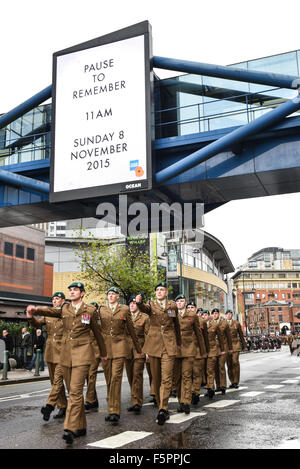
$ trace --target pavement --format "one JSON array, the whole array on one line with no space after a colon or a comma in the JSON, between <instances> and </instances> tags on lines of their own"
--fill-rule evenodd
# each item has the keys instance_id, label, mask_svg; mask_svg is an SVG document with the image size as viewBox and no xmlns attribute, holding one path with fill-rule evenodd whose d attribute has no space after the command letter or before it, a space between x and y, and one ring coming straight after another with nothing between
<instances>
[{"instance_id":1,"label":"pavement","mask_svg":"<svg viewBox=\"0 0 300 469\"><path fill-rule=\"evenodd\" d=\"M28 382L37 381L49 380L49 373L46 365L44 371L39 371L39 375L37 376L34 374L36 373L34 368L30 371L26 369L13 369L7 372L7 379L3 379L3 370L0 370L0 385L6 385L20 383L24 383ZM98 372L99 373L103 372L103 369L99 369Z\"/></svg>"}]
</instances>

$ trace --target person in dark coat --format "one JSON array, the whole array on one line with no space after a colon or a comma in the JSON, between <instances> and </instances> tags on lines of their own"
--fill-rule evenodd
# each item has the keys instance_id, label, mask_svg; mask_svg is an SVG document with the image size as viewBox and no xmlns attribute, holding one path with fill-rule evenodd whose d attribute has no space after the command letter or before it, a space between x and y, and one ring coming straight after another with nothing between
<instances>
[{"instance_id":1,"label":"person in dark coat","mask_svg":"<svg viewBox=\"0 0 300 469\"><path fill-rule=\"evenodd\" d=\"M40 359L40 370L44 372L44 353L45 339L42 335L42 333L41 329L37 329L36 332L36 337L34 338L33 345L33 355L32 359L28 368L30 372L31 371L35 363L37 356L37 350L41 350Z\"/></svg>"},{"instance_id":2,"label":"person in dark coat","mask_svg":"<svg viewBox=\"0 0 300 469\"><path fill-rule=\"evenodd\" d=\"M13 351L14 345L12 336L9 334L7 330L3 330L2 335L2 339L5 343L5 350L9 352L8 357L9 360L10 355L14 354L13 353ZM8 359L8 371L10 371L10 364Z\"/></svg>"}]
</instances>

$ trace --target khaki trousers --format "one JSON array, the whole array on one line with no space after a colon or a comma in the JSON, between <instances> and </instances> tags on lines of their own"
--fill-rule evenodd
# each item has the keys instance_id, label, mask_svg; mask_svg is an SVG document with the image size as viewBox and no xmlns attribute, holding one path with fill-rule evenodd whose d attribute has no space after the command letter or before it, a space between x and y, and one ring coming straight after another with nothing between
<instances>
[{"instance_id":1,"label":"khaki trousers","mask_svg":"<svg viewBox=\"0 0 300 469\"><path fill-rule=\"evenodd\" d=\"M206 388L209 389L214 389L214 383L215 379L216 367L217 357L215 356L213 357L208 357L207 360L207 383Z\"/></svg>"},{"instance_id":2,"label":"khaki trousers","mask_svg":"<svg viewBox=\"0 0 300 469\"><path fill-rule=\"evenodd\" d=\"M206 363L207 359L203 358L195 358L193 362L192 379L192 393L195 394L199 394L200 396L201 385L202 383L206 383L207 382L206 369Z\"/></svg>"},{"instance_id":3,"label":"khaki trousers","mask_svg":"<svg viewBox=\"0 0 300 469\"><path fill-rule=\"evenodd\" d=\"M221 387L225 387L225 389L227 385L226 374L226 370L225 365L228 353L224 353L223 355L219 355L217 358L216 365L216 376L215 378L216 382L216 386L217 388Z\"/></svg>"},{"instance_id":4,"label":"khaki trousers","mask_svg":"<svg viewBox=\"0 0 300 469\"><path fill-rule=\"evenodd\" d=\"M70 430L73 432L78 431L76 430L86 429L86 419L84 403L83 390L85 382L89 372L90 365L82 365L84 366L72 367L72 368L63 366L63 372L69 396L68 404L64 424L64 430Z\"/></svg>"},{"instance_id":5,"label":"khaki trousers","mask_svg":"<svg viewBox=\"0 0 300 469\"><path fill-rule=\"evenodd\" d=\"M128 380L131 390L131 404L132 406L136 405L143 406L143 375L144 369L145 359L131 359L126 359L125 364L126 372Z\"/></svg>"},{"instance_id":6,"label":"khaki trousers","mask_svg":"<svg viewBox=\"0 0 300 469\"><path fill-rule=\"evenodd\" d=\"M48 366L49 376L51 384L51 389L46 403L53 406L53 407L57 406L59 408L67 408L67 401L64 384L63 377L63 368L60 364L52 363L47 363Z\"/></svg>"},{"instance_id":7,"label":"khaki trousers","mask_svg":"<svg viewBox=\"0 0 300 469\"><path fill-rule=\"evenodd\" d=\"M168 402L172 386L173 372L175 360L175 356L169 356L164 348L161 358L149 356L152 376L153 387L159 411L160 409L168 410Z\"/></svg>"},{"instance_id":8,"label":"khaki trousers","mask_svg":"<svg viewBox=\"0 0 300 469\"><path fill-rule=\"evenodd\" d=\"M93 403L98 401L98 399L96 389L96 383L98 367L100 362L100 358L98 358L90 365L89 374L87 380L87 386L85 398L86 403Z\"/></svg>"},{"instance_id":9,"label":"khaki trousers","mask_svg":"<svg viewBox=\"0 0 300 469\"><path fill-rule=\"evenodd\" d=\"M121 389L123 372L125 360L125 357L118 358L108 359L103 362L105 379L106 379L107 389L108 414L115 414L120 415L121 403Z\"/></svg>"},{"instance_id":10,"label":"khaki trousers","mask_svg":"<svg viewBox=\"0 0 300 469\"><path fill-rule=\"evenodd\" d=\"M235 352L231 354L228 353L227 360L228 375L230 380L231 384L238 384L240 380L240 370L239 355L239 351Z\"/></svg>"},{"instance_id":11,"label":"khaki trousers","mask_svg":"<svg viewBox=\"0 0 300 469\"><path fill-rule=\"evenodd\" d=\"M154 390L152 377L151 370L150 361L146 361L146 367L149 378L150 390L149 394L152 396L155 396L155 394Z\"/></svg>"},{"instance_id":12,"label":"khaki trousers","mask_svg":"<svg viewBox=\"0 0 300 469\"><path fill-rule=\"evenodd\" d=\"M186 403L190 405L192 397L192 378L194 357L185 357L181 358L176 358L176 363L175 367L177 368L176 384L176 388L178 400L180 404Z\"/></svg>"}]
</instances>

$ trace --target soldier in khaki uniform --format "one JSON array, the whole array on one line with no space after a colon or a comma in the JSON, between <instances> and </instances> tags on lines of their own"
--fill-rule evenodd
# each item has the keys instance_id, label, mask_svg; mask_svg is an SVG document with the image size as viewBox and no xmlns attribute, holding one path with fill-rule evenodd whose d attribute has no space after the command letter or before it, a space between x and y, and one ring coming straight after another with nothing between
<instances>
[{"instance_id":1,"label":"soldier in khaki uniform","mask_svg":"<svg viewBox=\"0 0 300 469\"><path fill-rule=\"evenodd\" d=\"M118 287L110 287L107 291L108 306L100 306L99 311L102 331L106 346L108 358L104 365L104 372L107 386L108 414L105 418L105 420L116 424L120 419L121 399L121 388L123 372L125 361L130 352L127 338L126 337L126 331L130 334L138 358L143 358L142 351L138 340L135 331L128 306L119 304L118 302L120 294Z\"/></svg>"},{"instance_id":2,"label":"soldier in khaki uniform","mask_svg":"<svg viewBox=\"0 0 300 469\"><path fill-rule=\"evenodd\" d=\"M94 360L90 366L89 373L87 379L87 385L85 399L85 409L88 413L91 410L97 410L99 406L96 388L97 373L100 361L100 357L99 348L96 340L92 331L90 331L94 352ZM94 306L96 310L97 319L100 325L99 310L99 305L95 302L89 303Z\"/></svg>"},{"instance_id":3,"label":"soldier in khaki uniform","mask_svg":"<svg viewBox=\"0 0 300 469\"><path fill-rule=\"evenodd\" d=\"M68 391L69 397L64 424L64 430L63 439L70 445L75 438L86 434L86 420L83 393L83 389L86 378L88 375L90 366L94 358L94 354L90 330L92 329L100 350L100 354L105 360L106 356L106 350L100 327L97 321L95 306L84 304L83 297L85 293L83 282L73 282L69 287L71 303L65 303L60 309L44 307L37 307L30 305L27 309L27 317L31 318L35 314L52 317L57 317L62 319L63 325L63 334L60 358L60 363L63 368L64 377Z\"/></svg>"},{"instance_id":4,"label":"soldier in khaki uniform","mask_svg":"<svg viewBox=\"0 0 300 469\"><path fill-rule=\"evenodd\" d=\"M201 385L205 386L207 382L207 375L206 371L207 367L207 358L209 350L209 344L207 328L207 321L209 317L206 309L201 311L197 312L197 316L202 333L205 345L205 353L201 353L200 349L196 342L196 355L194 359L193 368L192 381L193 379L192 390L192 404L197 405L199 401L201 389ZM189 308L193 308L191 305ZM204 316L206 319L205 321Z\"/></svg>"},{"instance_id":5,"label":"soldier in khaki uniform","mask_svg":"<svg viewBox=\"0 0 300 469\"><path fill-rule=\"evenodd\" d=\"M125 362L126 371L131 391L131 405L127 410L131 412L139 413L143 404L143 375L146 357L140 358L135 349L130 335L127 333L128 342L129 344L130 352ZM132 319L133 324L141 349L144 345L145 341L145 336L147 335L150 325L149 316L139 311L138 307L135 300L135 297L131 297L128 303Z\"/></svg>"},{"instance_id":6,"label":"soldier in khaki uniform","mask_svg":"<svg viewBox=\"0 0 300 469\"><path fill-rule=\"evenodd\" d=\"M247 345L243 333L242 328L239 321L232 319L233 314L231 310L227 310L226 313L227 320L232 341L233 353L227 355L227 364L228 374L231 384L229 388L239 388L240 372L239 354L242 349L247 351ZM240 346L242 342L242 347Z\"/></svg>"},{"instance_id":7,"label":"soldier in khaki uniform","mask_svg":"<svg viewBox=\"0 0 300 469\"><path fill-rule=\"evenodd\" d=\"M148 305L141 303L143 297L137 294L136 301L140 310L150 316L150 326L143 350L149 356L154 390L159 411L157 418L158 424L162 425L169 419L168 402L172 386L173 369L175 362L175 358L179 350L181 343L180 327L178 319L178 310L175 302L167 300L168 291L166 283L160 282L155 287L156 301L150 301Z\"/></svg>"},{"instance_id":8,"label":"soldier in khaki uniform","mask_svg":"<svg viewBox=\"0 0 300 469\"><path fill-rule=\"evenodd\" d=\"M204 395L211 398L215 395L214 385L216 370L217 359L219 355L225 355L225 348L222 334L218 324L216 323L210 315L210 318L207 322L207 327L209 346L209 351L207 361L207 386L206 384L207 393Z\"/></svg>"},{"instance_id":9,"label":"soldier in khaki uniform","mask_svg":"<svg viewBox=\"0 0 300 469\"><path fill-rule=\"evenodd\" d=\"M192 380L193 364L196 353L196 341L202 355L206 353L206 350L204 341L196 313L196 306L192 301L186 305L186 300L183 295L179 295L175 298L179 314L178 318L179 320L181 336L181 353L176 357L177 367L178 369L176 379L178 401L180 405L177 411L189 414L192 396Z\"/></svg>"},{"instance_id":10,"label":"soldier in khaki uniform","mask_svg":"<svg viewBox=\"0 0 300 469\"><path fill-rule=\"evenodd\" d=\"M216 373L215 377L216 383L216 391L221 391L224 395L226 392L227 383L226 376L226 370L225 366L228 354L232 354L233 350L232 349L232 344L231 337L228 324L226 320L220 318L219 311L218 307L212 310L213 320L219 327L219 330L223 340L224 347L225 353L223 354L219 354L217 358L216 367ZM219 335L217 341L217 343L219 339Z\"/></svg>"},{"instance_id":11,"label":"soldier in khaki uniform","mask_svg":"<svg viewBox=\"0 0 300 469\"><path fill-rule=\"evenodd\" d=\"M60 364L61 341L63 334L63 324L61 318L48 318L44 317L39 319L32 317L29 321L32 326L37 328L46 325L47 339L44 359L47 364L51 386L51 390L47 400L46 405L41 408L41 412L45 421L49 420L51 414L56 406L59 410L53 418L61 418L65 417L67 402L63 378L63 370ZM63 292L55 292L52 297L52 303L54 308L61 308L65 301L65 296Z\"/></svg>"}]
</instances>

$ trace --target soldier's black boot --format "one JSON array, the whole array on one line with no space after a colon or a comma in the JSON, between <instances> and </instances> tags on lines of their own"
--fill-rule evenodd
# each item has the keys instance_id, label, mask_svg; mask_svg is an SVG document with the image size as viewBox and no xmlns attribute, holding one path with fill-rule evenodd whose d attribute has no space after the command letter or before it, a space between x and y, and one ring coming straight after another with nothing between
<instances>
[{"instance_id":1,"label":"soldier's black boot","mask_svg":"<svg viewBox=\"0 0 300 469\"><path fill-rule=\"evenodd\" d=\"M177 412L180 413L184 412L183 404L184 405L183 403L180 403L178 409L177 407Z\"/></svg>"},{"instance_id":2,"label":"soldier's black boot","mask_svg":"<svg viewBox=\"0 0 300 469\"><path fill-rule=\"evenodd\" d=\"M167 419L168 421L169 417L170 419L169 412L161 408L157 416L157 421L159 425L163 425Z\"/></svg>"},{"instance_id":3,"label":"soldier's black boot","mask_svg":"<svg viewBox=\"0 0 300 469\"><path fill-rule=\"evenodd\" d=\"M63 437L62 437L66 442L68 444L72 444L74 440L74 433L72 431L68 430L64 430Z\"/></svg>"},{"instance_id":4,"label":"soldier's black boot","mask_svg":"<svg viewBox=\"0 0 300 469\"><path fill-rule=\"evenodd\" d=\"M199 401L200 396L199 394L193 393L192 396L192 401L191 401L193 405L197 405Z\"/></svg>"},{"instance_id":5,"label":"soldier's black boot","mask_svg":"<svg viewBox=\"0 0 300 469\"><path fill-rule=\"evenodd\" d=\"M207 388L207 393L205 395L206 397L213 398L214 394L215 396L215 391L213 389L209 388L208 390Z\"/></svg>"},{"instance_id":6,"label":"soldier's black boot","mask_svg":"<svg viewBox=\"0 0 300 469\"><path fill-rule=\"evenodd\" d=\"M85 405L85 410L88 411L93 410L97 410L99 406L98 401L96 401L92 403L86 402Z\"/></svg>"},{"instance_id":7,"label":"soldier's black boot","mask_svg":"<svg viewBox=\"0 0 300 469\"><path fill-rule=\"evenodd\" d=\"M110 419L109 421L113 423L117 423L119 421L120 417L120 415L116 414L111 414Z\"/></svg>"},{"instance_id":8,"label":"soldier's black boot","mask_svg":"<svg viewBox=\"0 0 300 469\"><path fill-rule=\"evenodd\" d=\"M127 409L128 412L131 412L140 413L141 409L141 406L140 406L136 404L137 405L131 406L128 408Z\"/></svg>"},{"instance_id":9,"label":"soldier's black boot","mask_svg":"<svg viewBox=\"0 0 300 469\"><path fill-rule=\"evenodd\" d=\"M235 389L238 389L239 387L238 383L234 383L233 386Z\"/></svg>"},{"instance_id":10,"label":"soldier's black boot","mask_svg":"<svg viewBox=\"0 0 300 469\"><path fill-rule=\"evenodd\" d=\"M221 387L221 391L222 395L225 395L226 391L226 388L225 387Z\"/></svg>"},{"instance_id":11,"label":"soldier's black boot","mask_svg":"<svg viewBox=\"0 0 300 469\"><path fill-rule=\"evenodd\" d=\"M64 418L66 413L66 408L60 408L57 414L52 417L55 419L57 419Z\"/></svg>"},{"instance_id":12,"label":"soldier's black boot","mask_svg":"<svg viewBox=\"0 0 300 469\"><path fill-rule=\"evenodd\" d=\"M48 404L45 404L47 405L41 408L41 412L43 415L43 419L46 421L48 421L52 412L54 411L54 407L52 405Z\"/></svg>"},{"instance_id":13,"label":"soldier's black boot","mask_svg":"<svg viewBox=\"0 0 300 469\"><path fill-rule=\"evenodd\" d=\"M184 403L182 406L183 410L186 415L190 414L190 405L188 403Z\"/></svg>"},{"instance_id":14,"label":"soldier's black boot","mask_svg":"<svg viewBox=\"0 0 300 469\"><path fill-rule=\"evenodd\" d=\"M235 388L235 384L231 384L229 387L230 389Z\"/></svg>"}]
</instances>

